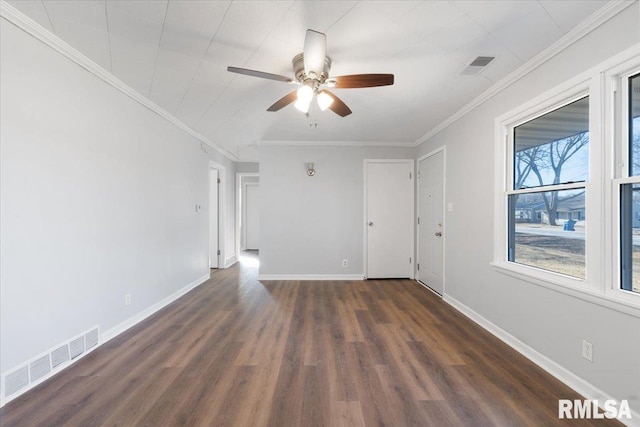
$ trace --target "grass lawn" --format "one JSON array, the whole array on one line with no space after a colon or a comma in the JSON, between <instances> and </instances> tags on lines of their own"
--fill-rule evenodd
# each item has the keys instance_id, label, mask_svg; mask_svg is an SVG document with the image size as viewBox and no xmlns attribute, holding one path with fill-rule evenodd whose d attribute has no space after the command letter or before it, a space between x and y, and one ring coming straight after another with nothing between
<instances>
[{"instance_id":1,"label":"grass lawn","mask_svg":"<svg viewBox=\"0 0 640 427\"><path fill-rule=\"evenodd\" d=\"M549 236L536 235L523 233L516 233L516 262L527 265L563 274L580 278L585 278L585 241L580 239L574 239Z\"/></svg>"},{"instance_id":2,"label":"grass lawn","mask_svg":"<svg viewBox=\"0 0 640 427\"><path fill-rule=\"evenodd\" d=\"M567 275L584 279L585 275L585 240L520 233L516 233L516 262L527 265ZM640 246L633 246L633 271L632 284L634 292L640 293Z\"/></svg>"}]
</instances>

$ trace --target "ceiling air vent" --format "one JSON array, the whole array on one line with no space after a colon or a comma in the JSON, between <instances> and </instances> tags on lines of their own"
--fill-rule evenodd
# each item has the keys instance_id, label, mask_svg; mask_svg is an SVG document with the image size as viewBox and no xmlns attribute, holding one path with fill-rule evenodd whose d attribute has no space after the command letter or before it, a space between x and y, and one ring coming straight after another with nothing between
<instances>
[{"instance_id":1,"label":"ceiling air vent","mask_svg":"<svg viewBox=\"0 0 640 427\"><path fill-rule=\"evenodd\" d=\"M496 58L492 56L479 56L473 60L469 65L460 72L460 74L467 75L473 75L477 74L481 71L490 63Z\"/></svg>"}]
</instances>

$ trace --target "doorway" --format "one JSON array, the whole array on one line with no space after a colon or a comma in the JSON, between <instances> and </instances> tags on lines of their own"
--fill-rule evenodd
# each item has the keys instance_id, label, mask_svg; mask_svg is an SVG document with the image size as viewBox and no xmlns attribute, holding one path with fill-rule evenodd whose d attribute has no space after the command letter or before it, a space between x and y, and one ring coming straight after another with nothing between
<instances>
[{"instance_id":1,"label":"doorway","mask_svg":"<svg viewBox=\"0 0 640 427\"><path fill-rule=\"evenodd\" d=\"M243 228L244 234L244 250L259 250L259 214L260 210L259 195L259 183L248 183L245 185L244 204L245 208L243 212L244 214Z\"/></svg>"},{"instance_id":2,"label":"doorway","mask_svg":"<svg viewBox=\"0 0 640 427\"><path fill-rule=\"evenodd\" d=\"M209 163L209 268L226 268L234 262L235 256L234 254L228 260L226 256L225 246L227 229L225 226L226 196L226 169L222 165L210 160Z\"/></svg>"},{"instance_id":3,"label":"doorway","mask_svg":"<svg viewBox=\"0 0 640 427\"><path fill-rule=\"evenodd\" d=\"M210 244L209 253L209 268L219 268L219 257L220 253L219 248L219 186L220 182L219 173L219 169L210 169L209 190L209 227L210 233L209 240Z\"/></svg>"},{"instance_id":4,"label":"doorway","mask_svg":"<svg viewBox=\"0 0 640 427\"><path fill-rule=\"evenodd\" d=\"M364 233L364 270L366 278L414 278L413 262L414 230L414 185L413 177L414 161L406 159L390 160L380 160L364 159L365 186L364 203L365 218Z\"/></svg>"},{"instance_id":5,"label":"doorway","mask_svg":"<svg viewBox=\"0 0 640 427\"><path fill-rule=\"evenodd\" d=\"M445 234L444 214L445 196L445 163L446 155L445 148L442 147L418 159L418 252L417 275L418 281L425 285L440 296L444 295L444 256Z\"/></svg>"}]
</instances>

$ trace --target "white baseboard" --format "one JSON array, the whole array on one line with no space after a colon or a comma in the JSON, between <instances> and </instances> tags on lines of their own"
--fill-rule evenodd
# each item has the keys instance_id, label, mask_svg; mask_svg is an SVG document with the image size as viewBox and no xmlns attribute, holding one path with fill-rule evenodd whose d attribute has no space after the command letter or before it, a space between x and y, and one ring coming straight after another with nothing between
<instances>
[{"instance_id":1,"label":"white baseboard","mask_svg":"<svg viewBox=\"0 0 640 427\"><path fill-rule=\"evenodd\" d=\"M101 334L100 344L103 344L107 342L130 328L141 322L145 319L171 303L206 281L210 278L210 273L207 273L176 292L172 294L155 304L140 312Z\"/></svg>"},{"instance_id":2,"label":"white baseboard","mask_svg":"<svg viewBox=\"0 0 640 427\"><path fill-rule=\"evenodd\" d=\"M447 303L483 328L498 338L523 355L550 374L589 400L596 400L602 403L606 400L615 399L615 398L604 392L546 356L540 353L490 321L456 299L445 293L442 299ZM640 414L636 411L632 410L632 418L628 420L626 419L618 419L623 423L629 426L640 427Z\"/></svg>"},{"instance_id":3,"label":"white baseboard","mask_svg":"<svg viewBox=\"0 0 640 427\"><path fill-rule=\"evenodd\" d=\"M238 262L238 258L237 254L235 254L231 256L226 258L224 264L224 268L228 268Z\"/></svg>"},{"instance_id":4,"label":"white baseboard","mask_svg":"<svg viewBox=\"0 0 640 427\"><path fill-rule=\"evenodd\" d=\"M278 280L291 281L289 280L306 281L333 280L338 281L364 280L364 275L360 274L348 275L326 275L307 274L303 275L259 275L257 280Z\"/></svg>"},{"instance_id":5,"label":"white baseboard","mask_svg":"<svg viewBox=\"0 0 640 427\"><path fill-rule=\"evenodd\" d=\"M99 333L99 337L98 344L91 348L86 350L83 354L72 360L65 362L40 379L29 384L25 387L10 396L4 396L5 390L4 378L9 374L37 359L59 347L59 345L35 357L30 359L7 371L2 373L2 377L3 381L0 385L0 407L29 391L38 385L61 372L107 342L145 319L176 300L188 292L206 281L211 277L209 272L176 292L148 308L103 333ZM95 327L100 331L99 326ZM72 337L69 341L77 337Z\"/></svg>"}]
</instances>

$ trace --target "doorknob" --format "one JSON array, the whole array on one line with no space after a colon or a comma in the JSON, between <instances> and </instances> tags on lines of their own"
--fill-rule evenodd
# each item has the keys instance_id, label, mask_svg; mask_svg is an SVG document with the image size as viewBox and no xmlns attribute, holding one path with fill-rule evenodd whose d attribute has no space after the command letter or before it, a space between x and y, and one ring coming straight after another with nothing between
<instances>
[{"instance_id":1,"label":"doorknob","mask_svg":"<svg viewBox=\"0 0 640 427\"><path fill-rule=\"evenodd\" d=\"M442 236L442 232L436 232L435 235L436 237L440 237Z\"/></svg>"},{"instance_id":2,"label":"doorknob","mask_svg":"<svg viewBox=\"0 0 640 427\"><path fill-rule=\"evenodd\" d=\"M369 226L373 226L373 222L370 221L368 224Z\"/></svg>"}]
</instances>

